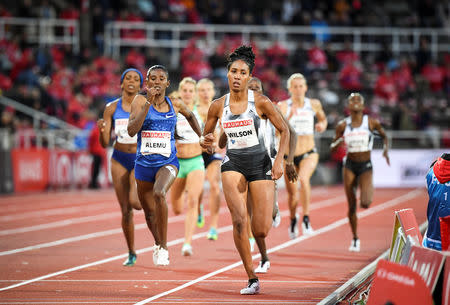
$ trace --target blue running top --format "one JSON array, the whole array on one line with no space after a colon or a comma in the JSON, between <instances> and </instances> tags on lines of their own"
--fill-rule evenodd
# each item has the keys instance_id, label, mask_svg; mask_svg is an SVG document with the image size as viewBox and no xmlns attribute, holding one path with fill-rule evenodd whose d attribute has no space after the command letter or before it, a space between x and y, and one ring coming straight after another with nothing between
<instances>
[{"instance_id":1,"label":"blue running top","mask_svg":"<svg viewBox=\"0 0 450 305\"><path fill-rule=\"evenodd\" d=\"M118 142L124 144L135 144L137 141L137 136L131 137L129 135L127 129L130 113L125 111L122 106L122 98L118 98L116 108L112 116L113 120L112 122L115 134L116 134Z\"/></svg>"},{"instance_id":2,"label":"blue running top","mask_svg":"<svg viewBox=\"0 0 450 305\"><path fill-rule=\"evenodd\" d=\"M175 140L174 136L177 117L170 99L166 96L165 98L171 109L167 112L163 113L157 111L151 104L142 126L138 134L138 147L136 160L136 164L146 167L156 167L161 166L170 162L176 158L176 153Z\"/></svg>"}]
</instances>

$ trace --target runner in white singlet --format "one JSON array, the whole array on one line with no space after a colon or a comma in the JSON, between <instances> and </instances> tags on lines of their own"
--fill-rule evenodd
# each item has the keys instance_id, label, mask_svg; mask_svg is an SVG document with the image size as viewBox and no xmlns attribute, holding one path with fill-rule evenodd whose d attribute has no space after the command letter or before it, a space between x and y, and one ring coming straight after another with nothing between
<instances>
[{"instance_id":1,"label":"runner in white singlet","mask_svg":"<svg viewBox=\"0 0 450 305\"><path fill-rule=\"evenodd\" d=\"M384 146L383 154L389 166L390 163L388 153L388 139L384 130L379 121L367 115L363 114L364 106L364 98L358 93L352 93L348 98L348 107L350 111L350 116L339 122L336 128L336 134L330 149L333 151L344 142L347 148L347 153L344 159L343 177L345 190L348 202L348 217L353 236L349 251L360 252L360 242L357 231L357 217L356 212L357 208L356 195L358 184L360 188L360 206L363 208L368 208L372 202L373 196L373 190L371 153L373 142L373 130L377 131L383 140Z\"/></svg>"},{"instance_id":2,"label":"runner in white singlet","mask_svg":"<svg viewBox=\"0 0 450 305\"><path fill-rule=\"evenodd\" d=\"M299 184L288 181L285 176L286 187L288 194L288 199L290 210L291 223L288 232L291 239L298 237L298 222L299 216L297 212L298 201L302 203L303 219L302 224L303 234L310 234L314 231L311 226L309 213L310 209L311 195L311 188L310 179L316 168L319 160L319 155L315 146L314 136L314 132L322 132L326 130L327 124L327 120L320 101L316 99L312 99L305 97L308 88L305 77L299 73L295 73L287 80L287 85L291 98L278 104L281 111L295 130L297 135L297 143L293 161L298 174L300 184L299 199L297 188Z\"/></svg>"},{"instance_id":3,"label":"runner in white singlet","mask_svg":"<svg viewBox=\"0 0 450 305\"><path fill-rule=\"evenodd\" d=\"M247 88L247 84L251 77L255 56L250 46L241 46L230 54L228 64L228 81L230 93L214 101L209 108L208 115L204 130L204 137L200 143L205 148L211 150L215 142L213 133L219 120L227 136L227 152L221 167L223 190L232 218L234 242L243 262L248 278L248 285L239 292L243 294L256 294L260 291L259 281L254 271L248 238L247 219L247 192L250 192L252 199L252 231L259 244L265 243L265 238L272 224L272 214L274 190L274 180L279 179L283 173L282 160L288 146L289 136L289 130L282 117L268 98ZM280 144L273 165L264 143L264 133L261 128L262 119L269 119L280 134Z\"/></svg>"}]
</instances>

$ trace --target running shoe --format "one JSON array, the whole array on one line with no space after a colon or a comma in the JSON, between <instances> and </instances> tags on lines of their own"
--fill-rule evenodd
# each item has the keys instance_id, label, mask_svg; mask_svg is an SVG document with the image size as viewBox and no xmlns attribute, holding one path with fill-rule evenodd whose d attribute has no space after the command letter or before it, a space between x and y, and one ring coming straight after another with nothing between
<instances>
[{"instance_id":1,"label":"running shoe","mask_svg":"<svg viewBox=\"0 0 450 305\"><path fill-rule=\"evenodd\" d=\"M274 218L273 217L272 227L276 228L277 227L280 225L281 221L281 216L278 204L278 202L275 203L276 207L276 214Z\"/></svg>"},{"instance_id":2,"label":"running shoe","mask_svg":"<svg viewBox=\"0 0 450 305\"><path fill-rule=\"evenodd\" d=\"M303 218L302 225L302 229L303 235L311 235L314 231L311 226L309 219L309 217L305 215Z\"/></svg>"},{"instance_id":3,"label":"running shoe","mask_svg":"<svg viewBox=\"0 0 450 305\"><path fill-rule=\"evenodd\" d=\"M205 222L205 221L203 213L203 204L200 204L199 214L197 219L197 223L196 224L198 228L202 228L204 226Z\"/></svg>"},{"instance_id":4,"label":"running shoe","mask_svg":"<svg viewBox=\"0 0 450 305\"><path fill-rule=\"evenodd\" d=\"M270 261L264 261L266 262L260 261L259 265L258 266L255 270L255 273L267 273L267 272L270 267Z\"/></svg>"},{"instance_id":5,"label":"running shoe","mask_svg":"<svg viewBox=\"0 0 450 305\"><path fill-rule=\"evenodd\" d=\"M159 247L157 261L156 265L159 266L165 266L169 265L169 255L168 250L165 249L161 247Z\"/></svg>"},{"instance_id":6,"label":"running shoe","mask_svg":"<svg viewBox=\"0 0 450 305\"><path fill-rule=\"evenodd\" d=\"M218 238L218 234L216 229L214 228L210 228L210 229L207 235L207 239L210 240L217 240Z\"/></svg>"},{"instance_id":7,"label":"running shoe","mask_svg":"<svg viewBox=\"0 0 450 305\"><path fill-rule=\"evenodd\" d=\"M133 266L135 263L137 259L137 255L134 253L132 253L130 252L128 257L123 264L125 266Z\"/></svg>"},{"instance_id":8,"label":"running shoe","mask_svg":"<svg viewBox=\"0 0 450 305\"><path fill-rule=\"evenodd\" d=\"M157 265L158 258L159 246L156 245L156 243L153 247L153 261L154 265Z\"/></svg>"},{"instance_id":9,"label":"running shoe","mask_svg":"<svg viewBox=\"0 0 450 305\"><path fill-rule=\"evenodd\" d=\"M240 294L243 295L251 295L258 294L260 290L259 281L258 279L251 279L253 280L249 280L248 283L247 287L241 289Z\"/></svg>"},{"instance_id":10,"label":"running shoe","mask_svg":"<svg viewBox=\"0 0 450 305\"><path fill-rule=\"evenodd\" d=\"M295 214L295 218L293 219L291 219L291 223L288 232L289 232L289 236L291 239L295 239L299 234L298 226L297 225L299 217L299 215L297 214Z\"/></svg>"},{"instance_id":11,"label":"running shoe","mask_svg":"<svg viewBox=\"0 0 450 305\"><path fill-rule=\"evenodd\" d=\"M255 244L256 242L254 237L250 237L252 238L249 238L250 247L250 251L253 252L255 249Z\"/></svg>"},{"instance_id":12,"label":"running shoe","mask_svg":"<svg viewBox=\"0 0 450 305\"><path fill-rule=\"evenodd\" d=\"M360 252L360 240L355 238L353 238L351 242L351 244L349 248L349 251L354 252Z\"/></svg>"},{"instance_id":13,"label":"running shoe","mask_svg":"<svg viewBox=\"0 0 450 305\"><path fill-rule=\"evenodd\" d=\"M183 256L191 256L193 253L192 246L190 244L186 243L184 243L182 247L181 252Z\"/></svg>"}]
</instances>

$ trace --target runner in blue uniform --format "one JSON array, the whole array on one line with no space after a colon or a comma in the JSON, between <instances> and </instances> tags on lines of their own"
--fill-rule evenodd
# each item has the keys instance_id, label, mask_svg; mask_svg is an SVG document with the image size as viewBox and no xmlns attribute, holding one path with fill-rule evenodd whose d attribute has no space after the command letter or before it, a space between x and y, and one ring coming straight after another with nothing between
<instances>
[{"instance_id":1,"label":"runner in blue uniform","mask_svg":"<svg viewBox=\"0 0 450 305\"><path fill-rule=\"evenodd\" d=\"M111 160L111 174L116 195L120 204L122 217L121 222L122 229L125 237L129 253L127 260L123 264L126 266L132 266L136 263L137 256L135 251L134 238L133 208L141 210L141 206L138 199L134 174L134 164L136 156L137 137L129 137L127 130L127 126L131 109L131 104L134 98L142 87L143 83L143 77L140 71L136 69L131 68L124 71L121 77L121 84L122 94L120 98L107 104L103 114L103 118L98 120L97 124L100 131L100 142L102 146L106 148L109 144L111 136L111 131L114 130L116 137L114 144L114 149Z\"/></svg>"},{"instance_id":2,"label":"runner in blue uniform","mask_svg":"<svg viewBox=\"0 0 450 305\"><path fill-rule=\"evenodd\" d=\"M130 136L138 135L137 153L135 167L135 173L138 195L144 211L147 224L155 240L153 259L155 265L169 265L169 255L167 245L168 206L166 200L167 192L177 176L179 165L175 143L175 128L177 120L177 114L181 113L187 120L197 135L201 137L201 129L194 115L182 101L177 99L171 101L165 94L170 84L168 72L164 66L156 65L148 69L146 80L146 96L140 95L136 96L131 106L131 112L128 127L128 132Z\"/></svg>"}]
</instances>

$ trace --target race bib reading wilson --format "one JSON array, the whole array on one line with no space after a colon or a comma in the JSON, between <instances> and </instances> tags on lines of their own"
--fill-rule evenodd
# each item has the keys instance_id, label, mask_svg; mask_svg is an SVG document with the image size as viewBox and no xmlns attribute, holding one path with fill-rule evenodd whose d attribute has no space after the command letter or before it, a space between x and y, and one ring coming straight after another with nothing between
<instances>
[{"instance_id":1,"label":"race bib reading wilson","mask_svg":"<svg viewBox=\"0 0 450 305\"><path fill-rule=\"evenodd\" d=\"M143 155L158 154L162 155L166 157L170 157L171 153L171 131L141 131L141 146L140 150Z\"/></svg>"},{"instance_id":2,"label":"race bib reading wilson","mask_svg":"<svg viewBox=\"0 0 450 305\"><path fill-rule=\"evenodd\" d=\"M137 135L130 137L128 133L127 128L128 122L129 120L125 118L126 119L116 119L114 123L115 126L114 131L117 136L117 140L119 143L126 144L133 144L137 143Z\"/></svg>"},{"instance_id":3,"label":"race bib reading wilson","mask_svg":"<svg viewBox=\"0 0 450 305\"><path fill-rule=\"evenodd\" d=\"M239 149L251 147L259 144L258 138L256 132L253 122L253 119L246 119L231 121L227 121L223 122L223 127L227 135L228 139L228 149Z\"/></svg>"}]
</instances>

